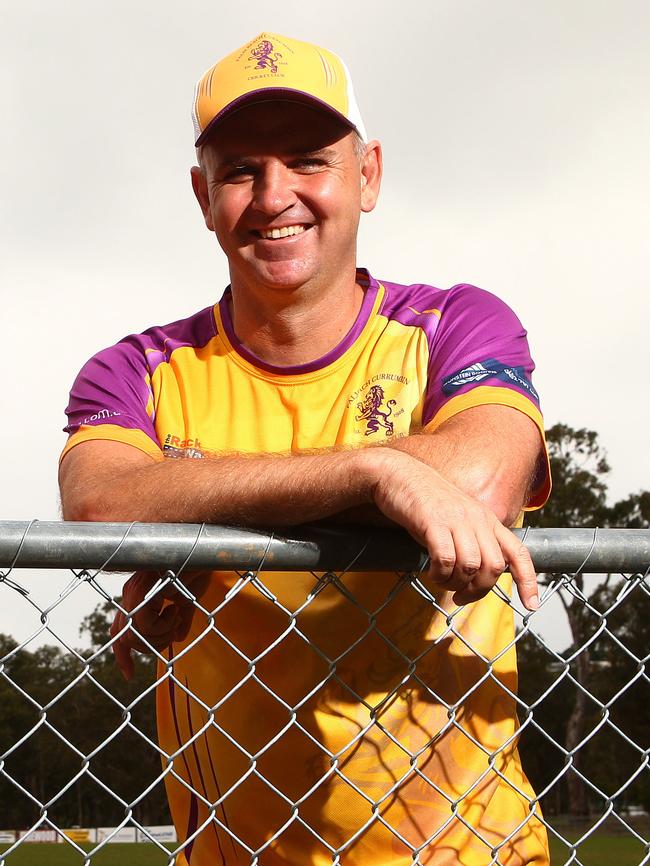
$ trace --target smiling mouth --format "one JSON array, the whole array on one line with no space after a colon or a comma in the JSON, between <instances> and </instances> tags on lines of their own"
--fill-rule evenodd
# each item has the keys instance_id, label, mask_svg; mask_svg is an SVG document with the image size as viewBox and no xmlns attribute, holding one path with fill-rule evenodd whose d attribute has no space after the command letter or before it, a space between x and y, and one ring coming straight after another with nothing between
<instances>
[{"instance_id":1,"label":"smiling mouth","mask_svg":"<svg viewBox=\"0 0 650 866\"><path fill-rule=\"evenodd\" d=\"M275 228L264 230L260 230L257 232L262 239L273 240L294 236L305 232L309 226L301 225L293 225L280 228Z\"/></svg>"}]
</instances>

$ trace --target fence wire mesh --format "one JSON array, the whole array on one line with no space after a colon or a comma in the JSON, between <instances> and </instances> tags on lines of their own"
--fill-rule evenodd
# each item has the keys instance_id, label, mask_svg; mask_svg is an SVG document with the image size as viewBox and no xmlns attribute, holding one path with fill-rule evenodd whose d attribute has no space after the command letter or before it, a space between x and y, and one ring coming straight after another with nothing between
<instances>
[{"instance_id":1,"label":"fence wire mesh","mask_svg":"<svg viewBox=\"0 0 650 866\"><path fill-rule=\"evenodd\" d=\"M607 532L574 538L575 573L548 573L567 538L548 530L534 558L541 580L541 609L532 614L521 607L506 575L482 602L460 608L424 578L424 559L412 544L393 543L391 569L359 570L378 538L348 533L329 538L278 540L272 533L256 536L256 545L227 529L235 554L224 561L224 544L196 559L207 530L191 527L166 555L174 568L159 568L160 550L177 530L158 526L146 544L138 539L136 562L156 564L130 578L122 597L123 576L110 575L138 529L93 526L94 537L113 545L101 567L87 567L96 556L83 533L50 526L46 544L31 525L6 530L10 545L0 548L0 610L19 600L20 620L6 625L21 636L0 635L0 842L0 864L16 864L30 841L64 841L77 863L137 862L129 852L101 860L112 841L148 841L153 864L387 863L403 863L513 866L518 863L544 863L547 835L554 863L588 863L593 846L613 845L611 863L650 863L647 646L650 623L649 556L635 572L590 579L590 569L608 572ZM56 625L89 588L98 606L83 621L85 647L80 648ZM554 603L571 636L566 649L555 649L536 625L545 608ZM44 603L33 590L54 575L41 566L49 558L73 569L53 599ZM114 650L128 673L127 636L147 652L135 656L130 680L117 669ZM650 546L650 534L630 531L626 537L640 562ZM346 568L313 569L313 545L336 562L347 556ZM609 537L609 562L620 565L621 535ZM170 824L168 798L178 835L167 837L157 830ZM392 567L399 556L413 569L407 571ZM257 556L253 569L232 566ZM229 569L207 573L209 561ZM291 572L276 550L292 558ZM20 571L38 563L38 572Z\"/></svg>"}]
</instances>

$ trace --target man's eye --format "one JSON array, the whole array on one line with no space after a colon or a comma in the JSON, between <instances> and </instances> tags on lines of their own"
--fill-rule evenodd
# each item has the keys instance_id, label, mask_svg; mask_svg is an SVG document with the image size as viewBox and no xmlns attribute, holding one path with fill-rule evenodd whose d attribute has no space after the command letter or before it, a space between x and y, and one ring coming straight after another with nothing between
<instances>
[{"instance_id":1,"label":"man's eye","mask_svg":"<svg viewBox=\"0 0 650 866\"><path fill-rule=\"evenodd\" d=\"M226 178L235 180L239 178L245 178L253 174L253 169L251 166L242 164L243 165L236 165L229 168L226 174Z\"/></svg>"},{"instance_id":2,"label":"man's eye","mask_svg":"<svg viewBox=\"0 0 650 866\"><path fill-rule=\"evenodd\" d=\"M295 160L294 167L299 170L311 171L312 170L317 170L323 166L324 162L322 159L313 157L302 157Z\"/></svg>"}]
</instances>

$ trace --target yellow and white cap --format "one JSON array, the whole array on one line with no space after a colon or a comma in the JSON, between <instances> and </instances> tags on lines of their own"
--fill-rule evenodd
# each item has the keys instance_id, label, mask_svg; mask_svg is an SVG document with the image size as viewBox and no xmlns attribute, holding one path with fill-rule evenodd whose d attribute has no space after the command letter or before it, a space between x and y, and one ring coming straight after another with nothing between
<instances>
[{"instance_id":1,"label":"yellow and white cap","mask_svg":"<svg viewBox=\"0 0 650 866\"><path fill-rule=\"evenodd\" d=\"M192 111L196 146L201 145L214 127L229 113L248 103L269 100L284 100L304 102L320 107L356 130L364 141L367 137L355 97L348 69L340 57L327 49L276 34L264 32L212 66L197 83Z\"/></svg>"}]
</instances>

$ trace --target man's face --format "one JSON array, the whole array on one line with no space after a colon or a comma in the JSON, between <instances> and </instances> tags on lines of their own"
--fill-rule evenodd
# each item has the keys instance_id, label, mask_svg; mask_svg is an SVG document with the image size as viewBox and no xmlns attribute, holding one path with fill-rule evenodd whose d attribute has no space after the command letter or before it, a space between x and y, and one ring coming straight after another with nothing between
<instances>
[{"instance_id":1,"label":"man's face","mask_svg":"<svg viewBox=\"0 0 650 866\"><path fill-rule=\"evenodd\" d=\"M192 169L193 186L209 229L214 231L228 259L233 286L286 290L312 283L322 285L356 263L356 240L360 210L372 210L376 201L381 170L379 145L371 145L362 161L355 146L355 135L327 114L304 105L287 102L265 102L245 107L225 120L216 131L213 141L202 148L202 169Z\"/></svg>"}]
</instances>

